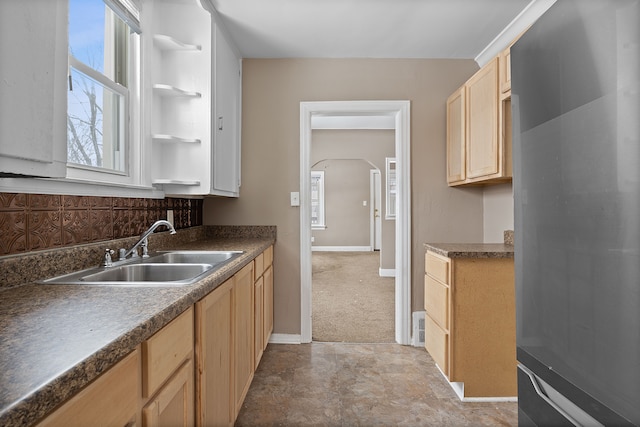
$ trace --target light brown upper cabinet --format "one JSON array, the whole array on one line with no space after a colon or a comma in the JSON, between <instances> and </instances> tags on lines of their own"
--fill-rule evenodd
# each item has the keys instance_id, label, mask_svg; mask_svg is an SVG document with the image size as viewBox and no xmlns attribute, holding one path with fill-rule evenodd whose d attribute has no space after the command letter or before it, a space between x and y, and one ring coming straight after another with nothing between
<instances>
[{"instance_id":1,"label":"light brown upper cabinet","mask_svg":"<svg viewBox=\"0 0 640 427\"><path fill-rule=\"evenodd\" d=\"M499 79L501 98L508 96L510 96L511 89L510 58L510 46L500 53L499 58Z\"/></svg>"},{"instance_id":2,"label":"light brown upper cabinet","mask_svg":"<svg viewBox=\"0 0 640 427\"><path fill-rule=\"evenodd\" d=\"M465 123L465 95L466 91L464 85L451 95L447 101L447 180L450 185L464 182L466 177L465 150L465 142L466 138L465 131L466 128Z\"/></svg>"},{"instance_id":3,"label":"light brown upper cabinet","mask_svg":"<svg viewBox=\"0 0 640 427\"><path fill-rule=\"evenodd\" d=\"M509 182L512 176L510 147L511 135L503 130L511 128L503 116L511 117L503 110L507 107L501 104L499 81L499 58L496 57L475 74L459 89L450 96L447 102L447 181L450 186L469 184L483 184Z\"/></svg>"}]
</instances>

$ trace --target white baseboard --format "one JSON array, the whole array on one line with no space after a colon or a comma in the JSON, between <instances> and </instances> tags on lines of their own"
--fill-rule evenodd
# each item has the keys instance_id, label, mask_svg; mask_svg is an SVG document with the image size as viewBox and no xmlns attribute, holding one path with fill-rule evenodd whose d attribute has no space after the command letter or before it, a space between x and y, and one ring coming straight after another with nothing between
<instances>
[{"instance_id":1,"label":"white baseboard","mask_svg":"<svg viewBox=\"0 0 640 427\"><path fill-rule=\"evenodd\" d=\"M312 251L316 251L320 252L322 251L337 252L372 252L373 250L371 246L312 246Z\"/></svg>"},{"instance_id":2,"label":"white baseboard","mask_svg":"<svg viewBox=\"0 0 640 427\"><path fill-rule=\"evenodd\" d=\"M301 344L302 342L300 334L275 334L275 333L270 336L269 343L272 344Z\"/></svg>"},{"instance_id":3,"label":"white baseboard","mask_svg":"<svg viewBox=\"0 0 640 427\"><path fill-rule=\"evenodd\" d=\"M464 382L450 382L447 377L436 363L436 366L442 375L452 388L455 393L459 399L463 402L517 402L519 398L510 396L504 397L497 396L495 397L464 397Z\"/></svg>"},{"instance_id":4,"label":"white baseboard","mask_svg":"<svg viewBox=\"0 0 640 427\"><path fill-rule=\"evenodd\" d=\"M396 275L396 270L394 269L384 269L380 268L379 271L379 276L382 277L395 277Z\"/></svg>"}]
</instances>

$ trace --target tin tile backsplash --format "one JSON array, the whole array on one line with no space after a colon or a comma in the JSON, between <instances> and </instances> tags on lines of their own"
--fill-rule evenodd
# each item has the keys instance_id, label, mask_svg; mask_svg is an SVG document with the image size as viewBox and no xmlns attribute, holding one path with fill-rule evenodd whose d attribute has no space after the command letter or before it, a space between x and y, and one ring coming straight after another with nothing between
<instances>
[{"instance_id":1,"label":"tin tile backsplash","mask_svg":"<svg viewBox=\"0 0 640 427\"><path fill-rule=\"evenodd\" d=\"M175 228L180 229L202 225L202 200L173 198L157 199L111 197L0 193L0 256L121 238L139 235L158 219L165 219L169 209L173 210Z\"/></svg>"}]
</instances>

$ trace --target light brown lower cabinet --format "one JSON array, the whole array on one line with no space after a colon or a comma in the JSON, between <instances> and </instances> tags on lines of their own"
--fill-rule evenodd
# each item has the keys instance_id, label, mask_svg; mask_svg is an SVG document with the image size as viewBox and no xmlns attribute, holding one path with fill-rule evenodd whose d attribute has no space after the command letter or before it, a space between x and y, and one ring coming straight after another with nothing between
<instances>
[{"instance_id":1,"label":"light brown lower cabinet","mask_svg":"<svg viewBox=\"0 0 640 427\"><path fill-rule=\"evenodd\" d=\"M273 332L274 322L273 316L274 312L273 300L274 296L274 283L273 266L271 264L265 271L263 276L264 278L264 307L263 338L263 348L266 348L272 333Z\"/></svg>"},{"instance_id":2,"label":"light brown lower cabinet","mask_svg":"<svg viewBox=\"0 0 640 427\"><path fill-rule=\"evenodd\" d=\"M255 259L139 346L130 354L41 421L38 426L75 426L102 425L127 427L138 426L148 427L167 426L233 426L250 386L257 364L255 349L265 349L273 328L273 245L260 255L260 277L254 274Z\"/></svg>"},{"instance_id":3,"label":"light brown lower cabinet","mask_svg":"<svg viewBox=\"0 0 640 427\"><path fill-rule=\"evenodd\" d=\"M143 427L153 427L164 426L185 427L194 425L194 366L193 362L194 342L194 309L191 307L142 344L142 392L143 396L142 423Z\"/></svg>"},{"instance_id":4,"label":"light brown lower cabinet","mask_svg":"<svg viewBox=\"0 0 640 427\"><path fill-rule=\"evenodd\" d=\"M194 381L193 360L188 360L179 369L167 382L153 398L146 404L142 410L142 425L146 427L159 427L163 426L188 427L194 425Z\"/></svg>"},{"instance_id":5,"label":"light brown lower cabinet","mask_svg":"<svg viewBox=\"0 0 640 427\"><path fill-rule=\"evenodd\" d=\"M515 326L515 305L514 266L512 258L450 258L428 251L425 258L425 347L460 397L517 397Z\"/></svg>"},{"instance_id":6,"label":"light brown lower cabinet","mask_svg":"<svg viewBox=\"0 0 640 427\"><path fill-rule=\"evenodd\" d=\"M256 301L264 301L264 287L261 276L256 284L254 277L255 260L238 271L235 275L202 299L196 305L196 421L199 426L233 426L248 391L256 368L255 347L263 347L262 321L265 308L261 304L256 308ZM264 256L259 256L259 265L264 260ZM271 278L271 290L273 286Z\"/></svg>"},{"instance_id":7,"label":"light brown lower cabinet","mask_svg":"<svg viewBox=\"0 0 640 427\"><path fill-rule=\"evenodd\" d=\"M264 278L261 274L255 281L254 286L254 367L257 368L264 352L264 319L264 300L265 302L264 293Z\"/></svg>"},{"instance_id":8,"label":"light brown lower cabinet","mask_svg":"<svg viewBox=\"0 0 640 427\"><path fill-rule=\"evenodd\" d=\"M253 300L254 284L253 261L240 270L234 277L233 303L234 321L234 355L233 359L234 365L234 380L235 416L237 416L248 391L253 377L255 367L253 346L254 342L253 334L254 322L254 313Z\"/></svg>"},{"instance_id":9,"label":"light brown lower cabinet","mask_svg":"<svg viewBox=\"0 0 640 427\"><path fill-rule=\"evenodd\" d=\"M234 278L230 278L200 301L196 303L196 360L197 366L196 385L197 389L196 398L197 426L232 426L235 419L235 402L233 398L233 310L233 294Z\"/></svg>"},{"instance_id":10,"label":"light brown lower cabinet","mask_svg":"<svg viewBox=\"0 0 640 427\"><path fill-rule=\"evenodd\" d=\"M268 343L273 329L273 270L272 266L273 258L273 246L271 246L255 259L254 270L255 279L254 286L254 350L255 366L256 370Z\"/></svg>"},{"instance_id":11,"label":"light brown lower cabinet","mask_svg":"<svg viewBox=\"0 0 640 427\"><path fill-rule=\"evenodd\" d=\"M127 356L44 419L37 425L43 427L58 426L62 427L107 426L126 426L135 425L138 419L138 410L139 372L140 354L137 349Z\"/></svg>"}]
</instances>

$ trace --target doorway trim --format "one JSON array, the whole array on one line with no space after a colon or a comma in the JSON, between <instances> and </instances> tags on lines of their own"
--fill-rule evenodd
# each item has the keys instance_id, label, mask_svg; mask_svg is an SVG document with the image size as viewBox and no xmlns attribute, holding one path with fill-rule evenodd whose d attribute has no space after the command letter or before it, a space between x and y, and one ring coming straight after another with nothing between
<instances>
[{"instance_id":1,"label":"doorway trim","mask_svg":"<svg viewBox=\"0 0 640 427\"><path fill-rule=\"evenodd\" d=\"M320 102L300 102L300 227L301 291L301 343L308 343L312 341L312 296L311 291L312 281L311 242L310 159L312 135L312 116L386 116L395 118L395 148L397 163L397 199L395 257L395 337L398 344L411 345L411 257L410 150L410 101L320 101Z\"/></svg>"},{"instance_id":2,"label":"doorway trim","mask_svg":"<svg viewBox=\"0 0 640 427\"><path fill-rule=\"evenodd\" d=\"M381 242L382 238L381 233L382 226L381 213L381 173L379 169L371 169L370 172L370 220L370 244L373 251L380 250L382 245ZM376 218L380 218L377 221Z\"/></svg>"}]
</instances>

